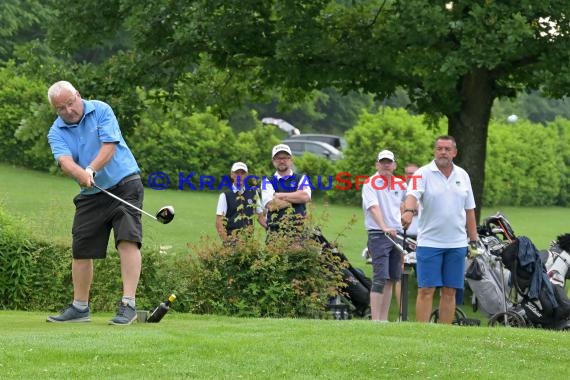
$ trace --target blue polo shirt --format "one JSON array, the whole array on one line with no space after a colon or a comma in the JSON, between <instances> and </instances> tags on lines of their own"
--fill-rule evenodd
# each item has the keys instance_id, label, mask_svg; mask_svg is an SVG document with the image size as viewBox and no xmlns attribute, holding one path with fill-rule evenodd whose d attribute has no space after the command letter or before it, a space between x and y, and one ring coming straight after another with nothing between
<instances>
[{"instance_id":1,"label":"blue polo shirt","mask_svg":"<svg viewBox=\"0 0 570 380\"><path fill-rule=\"evenodd\" d=\"M110 106L103 102L95 100L82 100L84 107L84 115L78 124L67 124L59 117L55 120L48 133L48 141L56 161L63 156L70 156L79 165L85 169L96 157L104 143L116 143L116 151L112 158L97 174L95 179L98 186L106 189L115 185L122 179L131 174L140 173L140 170L132 153L123 138L116 118ZM95 188L87 189L82 187L81 194L92 194L100 191Z\"/></svg>"}]
</instances>

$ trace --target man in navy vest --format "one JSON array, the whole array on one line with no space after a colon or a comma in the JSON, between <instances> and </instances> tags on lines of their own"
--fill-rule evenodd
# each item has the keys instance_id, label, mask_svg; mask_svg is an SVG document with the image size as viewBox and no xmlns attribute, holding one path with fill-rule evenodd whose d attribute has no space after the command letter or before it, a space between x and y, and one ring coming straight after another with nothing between
<instances>
[{"instance_id":1,"label":"man in navy vest","mask_svg":"<svg viewBox=\"0 0 570 380\"><path fill-rule=\"evenodd\" d=\"M272 163L276 170L274 176L262 181L262 204L264 208L268 210L267 223L269 233L281 232L286 234L298 236L302 234L306 212L306 203L311 202L311 189L310 184L305 175L298 174L293 172L292 152L289 146L285 144L280 144L273 147L272 152Z\"/></svg>"},{"instance_id":2,"label":"man in navy vest","mask_svg":"<svg viewBox=\"0 0 570 380\"><path fill-rule=\"evenodd\" d=\"M216 218L216 228L219 236L225 242L234 242L240 237L244 237L241 234L247 231L249 237L253 232L253 223L255 214L259 223L266 229L266 222L261 203L259 194L256 188L247 186L245 180L248 174L248 169L246 164L242 162L235 162L231 168L231 174L232 186L230 190L220 194L217 207Z\"/></svg>"}]
</instances>

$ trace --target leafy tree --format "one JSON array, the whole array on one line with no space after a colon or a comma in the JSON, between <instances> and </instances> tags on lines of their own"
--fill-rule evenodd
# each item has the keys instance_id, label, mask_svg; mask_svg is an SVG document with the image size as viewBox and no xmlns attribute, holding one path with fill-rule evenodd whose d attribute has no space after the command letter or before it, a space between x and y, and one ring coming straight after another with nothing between
<instances>
[{"instance_id":1,"label":"leafy tree","mask_svg":"<svg viewBox=\"0 0 570 380\"><path fill-rule=\"evenodd\" d=\"M18 71L13 63L8 63L5 68L0 68L0 116L0 160L4 162L28 166L37 169L46 169L53 160L49 160L51 155L44 156L43 162L31 157L37 143L38 138L42 139L42 146L47 147L47 140L45 136L48 130L34 125L30 130L30 134L20 134L22 120L36 118L37 110L35 105L41 102L46 102L45 89L44 84L24 76L18 75Z\"/></svg>"},{"instance_id":2,"label":"leafy tree","mask_svg":"<svg viewBox=\"0 0 570 380\"><path fill-rule=\"evenodd\" d=\"M6 61L12 56L13 50L16 46L30 40L41 37L45 34L42 25L51 14L50 7L44 2L37 0L3 0L0 4L0 60Z\"/></svg>"},{"instance_id":3,"label":"leafy tree","mask_svg":"<svg viewBox=\"0 0 570 380\"><path fill-rule=\"evenodd\" d=\"M240 161L245 162L248 166L249 173L259 177L272 174L274 169L271 162L271 153L272 147L281 141L277 136L277 128L273 126L263 126L258 120L256 127L251 130L238 133L236 142L231 150L231 154L232 162ZM228 166L227 170L228 174L230 169Z\"/></svg>"},{"instance_id":4,"label":"leafy tree","mask_svg":"<svg viewBox=\"0 0 570 380\"><path fill-rule=\"evenodd\" d=\"M418 111L429 115L432 121L445 115L448 125L448 133L456 137L459 147L458 164L466 168L472 178L477 204L481 208L488 128L493 102L496 98L511 97L523 88L536 89L540 86L548 94L555 97L567 96L570 79L570 27L567 2L556 0L533 1L529 0L512 1L462 0L449 2L418 0L395 1L375 0L350 1L304 0L198 0L193 2L116 0L105 1L120 5L114 19L104 25L108 27L124 16L125 23L117 22L116 31L124 27L130 34L137 53L141 55L136 70L161 84L174 83L198 61L200 54L207 53L216 67L247 79L256 89L263 85L286 90L289 99L296 100L313 90L334 87L346 92L353 90L374 93L381 99L391 94L401 85ZM66 17L69 40L96 39L91 32L104 16L90 14L89 19ZM92 0L80 3L62 1L58 5L70 7L69 13L97 2Z\"/></svg>"}]
</instances>

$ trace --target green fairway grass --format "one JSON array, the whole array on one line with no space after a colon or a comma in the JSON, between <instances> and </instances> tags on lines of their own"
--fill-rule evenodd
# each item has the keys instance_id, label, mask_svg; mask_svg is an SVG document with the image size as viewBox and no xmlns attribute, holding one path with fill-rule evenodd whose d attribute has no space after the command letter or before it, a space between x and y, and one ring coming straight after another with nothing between
<instances>
[{"instance_id":1,"label":"green fairway grass","mask_svg":"<svg viewBox=\"0 0 570 380\"><path fill-rule=\"evenodd\" d=\"M45 323L46 314L26 312L0 311L0 378L6 379L317 379L557 379L565 377L570 349L570 334L539 329L491 328L418 324L410 322L380 324L361 320L245 319L170 313L158 324L135 324L125 327L106 325L111 315L94 315L91 323L61 324Z\"/></svg>"}]
</instances>

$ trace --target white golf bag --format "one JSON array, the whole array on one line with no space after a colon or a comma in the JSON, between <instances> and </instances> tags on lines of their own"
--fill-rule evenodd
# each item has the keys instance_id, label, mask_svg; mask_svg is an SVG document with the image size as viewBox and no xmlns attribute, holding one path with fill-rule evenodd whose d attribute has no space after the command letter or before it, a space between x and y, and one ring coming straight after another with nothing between
<instances>
[{"instance_id":1,"label":"white golf bag","mask_svg":"<svg viewBox=\"0 0 570 380\"><path fill-rule=\"evenodd\" d=\"M510 271L502 265L499 258L491 253L489 248L501 243L493 236L480 236L478 243L478 255L468 260L466 268L465 278L469 287L472 291L474 298L472 302L476 307L484 312L489 317L500 312L504 312L512 307L512 303L509 298L511 288L509 285Z\"/></svg>"}]
</instances>

